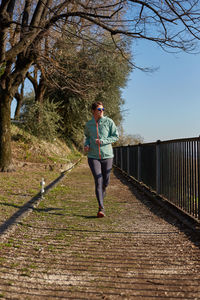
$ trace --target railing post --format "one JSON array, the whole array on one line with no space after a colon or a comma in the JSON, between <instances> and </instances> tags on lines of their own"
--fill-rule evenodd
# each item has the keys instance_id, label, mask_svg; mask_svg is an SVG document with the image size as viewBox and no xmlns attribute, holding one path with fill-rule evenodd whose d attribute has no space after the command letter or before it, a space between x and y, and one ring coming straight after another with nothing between
<instances>
[{"instance_id":1,"label":"railing post","mask_svg":"<svg viewBox=\"0 0 200 300\"><path fill-rule=\"evenodd\" d=\"M197 177L198 187L197 193L198 195L197 194L198 204L198 220L200 220L200 135L197 143L197 173L198 179Z\"/></svg>"},{"instance_id":2,"label":"railing post","mask_svg":"<svg viewBox=\"0 0 200 300\"><path fill-rule=\"evenodd\" d=\"M117 151L117 147L115 147L114 149L113 147L114 153L114 162L117 167L117 153L118 155Z\"/></svg>"},{"instance_id":3,"label":"railing post","mask_svg":"<svg viewBox=\"0 0 200 300\"><path fill-rule=\"evenodd\" d=\"M127 172L128 176L130 173L130 150L129 152L130 147L128 144L127 149Z\"/></svg>"},{"instance_id":4,"label":"railing post","mask_svg":"<svg viewBox=\"0 0 200 300\"><path fill-rule=\"evenodd\" d=\"M156 191L159 195L161 191L160 187L161 188L160 184L161 182L161 167L160 152L160 145L161 141L159 139L156 144Z\"/></svg>"},{"instance_id":5,"label":"railing post","mask_svg":"<svg viewBox=\"0 0 200 300\"><path fill-rule=\"evenodd\" d=\"M120 169L123 170L123 157L122 152L123 154L122 147L121 145L120 150L121 158L120 165Z\"/></svg>"},{"instance_id":6,"label":"railing post","mask_svg":"<svg viewBox=\"0 0 200 300\"><path fill-rule=\"evenodd\" d=\"M138 157L137 164L138 168L137 173L137 180L140 181L141 181L141 146L142 145L138 144Z\"/></svg>"},{"instance_id":7,"label":"railing post","mask_svg":"<svg viewBox=\"0 0 200 300\"><path fill-rule=\"evenodd\" d=\"M115 147L115 165L118 166L118 162L119 158L118 160L119 156L119 147Z\"/></svg>"}]
</instances>

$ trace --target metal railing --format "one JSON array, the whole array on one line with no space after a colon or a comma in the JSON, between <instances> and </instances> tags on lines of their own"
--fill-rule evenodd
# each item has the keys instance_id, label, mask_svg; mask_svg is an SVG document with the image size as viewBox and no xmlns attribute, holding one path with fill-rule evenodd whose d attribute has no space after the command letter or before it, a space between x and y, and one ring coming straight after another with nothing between
<instances>
[{"instance_id":1,"label":"metal railing","mask_svg":"<svg viewBox=\"0 0 200 300\"><path fill-rule=\"evenodd\" d=\"M200 193L200 185L199 181L200 177L200 137L195 138L183 139L151 143L128 146L114 147L114 164L129 175L133 177L138 181L143 183L158 194L196 220L200 223L200 203L199 199Z\"/></svg>"}]
</instances>

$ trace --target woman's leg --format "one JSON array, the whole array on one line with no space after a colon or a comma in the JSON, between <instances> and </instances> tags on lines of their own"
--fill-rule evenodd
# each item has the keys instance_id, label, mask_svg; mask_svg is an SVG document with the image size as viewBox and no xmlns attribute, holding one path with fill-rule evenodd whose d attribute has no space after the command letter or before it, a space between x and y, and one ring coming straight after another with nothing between
<instances>
[{"instance_id":1,"label":"woman's leg","mask_svg":"<svg viewBox=\"0 0 200 300\"><path fill-rule=\"evenodd\" d=\"M103 190L104 192L109 183L110 179L110 174L112 169L113 159L114 158L111 158L107 159L101 160L101 165L103 180Z\"/></svg>"},{"instance_id":2,"label":"woman's leg","mask_svg":"<svg viewBox=\"0 0 200 300\"><path fill-rule=\"evenodd\" d=\"M103 202L103 192L102 188L103 184L103 179L101 166L101 162L97 159L88 158L88 163L90 167L92 173L95 181L95 191L97 199L99 204L99 208L102 210L104 209Z\"/></svg>"}]
</instances>

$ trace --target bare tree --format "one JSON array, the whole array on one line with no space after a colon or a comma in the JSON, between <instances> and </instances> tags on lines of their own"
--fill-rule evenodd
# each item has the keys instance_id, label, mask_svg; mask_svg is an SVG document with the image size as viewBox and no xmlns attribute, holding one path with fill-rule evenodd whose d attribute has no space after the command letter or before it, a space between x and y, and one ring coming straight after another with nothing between
<instances>
[{"instance_id":1,"label":"bare tree","mask_svg":"<svg viewBox=\"0 0 200 300\"><path fill-rule=\"evenodd\" d=\"M151 0L147 1L135 0L99 0L95 1L89 0L23 0L19 1L14 0L1 0L0 9L0 66L3 73L0 78L0 169L3 171L9 170L11 165L10 109L11 101L25 77L29 69L39 55L37 50L44 42L45 37L54 31L55 34L61 34L61 30L65 24L65 35L69 34L68 30L69 26L74 25L74 33L81 38L87 39L87 31L84 36L83 32L79 35L79 24L85 22L86 25L91 25L90 30L96 34L96 43L101 41L101 35L107 32L111 34L114 44L116 35L125 35L137 39L145 39L156 43L162 48L166 50L181 50L191 52L195 50L196 42L200 37L200 6L198 0Z\"/></svg>"}]
</instances>

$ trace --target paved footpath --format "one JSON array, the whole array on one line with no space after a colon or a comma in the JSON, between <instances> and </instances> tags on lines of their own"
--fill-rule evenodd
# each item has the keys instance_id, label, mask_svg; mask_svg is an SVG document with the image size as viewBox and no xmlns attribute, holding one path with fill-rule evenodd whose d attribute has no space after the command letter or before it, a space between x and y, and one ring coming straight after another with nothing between
<instances>
[{"instance_id":1,"label":"paved footpath","mask_svg":"<svg viewBox=\"0 0 200 300\"><path fill-rule=\"evenodd\" d=\"M0 240L0 299L7 299L131 299L174 299L179 300L200 299L200 244L198 239L167 214L142 195L116 171L113 172L105 201L106 217L101 219L96 218L97 206L94 194L94 184L85 159L61 180L55 188L48 192L37 208L24 218L6 238Z\"/></svg>"}]
</instances>

